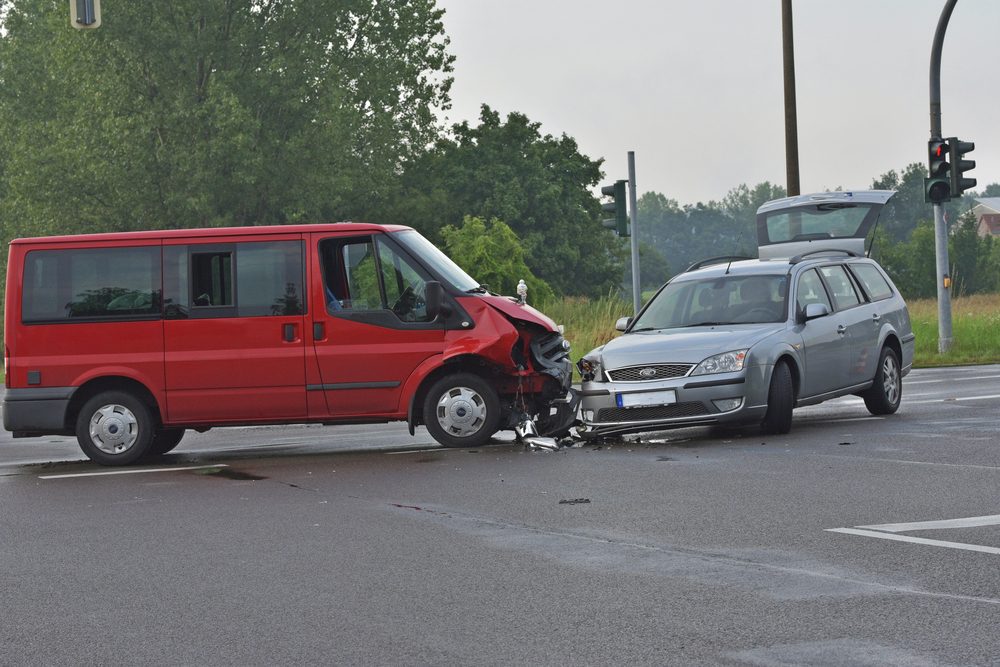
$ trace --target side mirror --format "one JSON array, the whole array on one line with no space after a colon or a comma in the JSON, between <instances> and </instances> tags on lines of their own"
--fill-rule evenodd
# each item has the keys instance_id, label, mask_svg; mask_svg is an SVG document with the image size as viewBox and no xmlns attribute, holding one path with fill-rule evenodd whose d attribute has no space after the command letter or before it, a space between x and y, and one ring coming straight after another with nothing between
<instances>
[{"instance_id":1,"label":"side mirror","mask_svg":"<svg viewBox=\"0 0 1000 667\"><path fill-rule=\"evenodd\" d=\"M820 303L811 303L806 305L804 316L804 321L807 321L821 317L826 316L830 314L830 310L826 304Z\"/></svg>"},{"instance_id":2,"label":"side mirror","mask_svg":"<svg viewBox=\"0 0 1000 667\"><path fill-rule=\"evenodd\" d=\"M620 332L624 332L628 327L631 323L632 319L631 317L622 317L616 321L615 329Z\"/></svg>"},{"instance_id":3,"label":"side mirror","mask_svg":"<svg viewBox=\"0 0 1000 667\"><path fill-rule=\"evenodd\" d=\"M426 311L428 316L431 320L435 320L440 316L446 316L450 314L451 310L445 302L445 296L444 289L441 283L437 281L428 281L424 287L424 299L426 306Z\"/></svg>"}]
</instances>

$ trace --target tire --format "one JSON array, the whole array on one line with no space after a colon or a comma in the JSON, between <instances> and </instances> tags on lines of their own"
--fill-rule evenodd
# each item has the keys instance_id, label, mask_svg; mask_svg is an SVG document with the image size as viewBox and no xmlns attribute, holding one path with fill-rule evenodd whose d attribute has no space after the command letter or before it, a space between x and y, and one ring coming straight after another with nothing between
<instances>
[{"instance_id":1,"label":"tire","mask_svg":"<svg viewBox=\"0 0 1000 667\"><path fill-rule=\"evenodd\" d=\"M794 404L794 388L790 369L787 363L780 360L774 367L769 385L768 408L761 425L761 433L766 434L785 434L790 431Z\"/></svg>"},{"instance_id":2,"label":"tire","mask_svg":"<svg viewBox=\"0 0 1000 667\"><path fill-rule=\"evenodd\" d=\"M888 347L884 347L881 352L872 387L863 394L865 404L870 413L874 415L886 415L895 413L900 405L902 393L900 363L895 351Z\"/></svg>"},{"instance_id":3,"label":"tire","mask_svg":"<svg viewBox=\"0 0 1000 667\"><path fill-rule=\"evenodd\" d=\"M485 379L470 373L458 373L440 378L430 388L423 402L424 423L434 439L443 446L453 448L481 446L490 440L499 427L501 416L500 400L496 391Z\"/></svg>"},{"instance_id":4,"label":"tire","mask_svg":"<svg viewBox=\"0 0 1000 667\"><path fill-rule=\"evenodd\" d=\"M179 444L185 433L185 429L181 428L164 428L160 427L154 432L153 439L149 452L151 456L157 456L165 454L171 451Z\"/></svg>"},{"instance_id":5,"label":"tire","mask_svg":"<svg viewBox=\"0 0 1000 667\"><path fill-rule=\"evenodd\" d=\"M94 396L83 405L76 422L76 435L82 450L95 463L111 466L132 464L149 454L154 434L154 420L151 409L133 394L123 391L106 391Z\"/></svg>"}]
</instances>

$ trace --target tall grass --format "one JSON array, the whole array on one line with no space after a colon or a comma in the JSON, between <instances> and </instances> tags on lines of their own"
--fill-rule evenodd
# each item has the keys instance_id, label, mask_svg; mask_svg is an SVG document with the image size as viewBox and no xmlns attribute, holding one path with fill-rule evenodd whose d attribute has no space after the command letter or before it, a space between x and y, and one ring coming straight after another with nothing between
<instances>
[{"instance_id":1,"label":"tall grass","mask_svg":"<svg viewBox=\"0 0 1000 667\"><path fill-rule=\"evenodd\" d=\"M947 354L938 354L938 321L936 300L930 299L910 301L908 306L916 339L914 366L921 367L968 364L1000 363L1000 294L958 297L952 301L953 347ZM618 318L632 315L632 304L618 297L610 296L598 299L569 297L540 304L539 308L558 323L565 325L565 336L572 343L571 356L574 362L592 349L620 334L613 327Z\"/></svg>"},{"instance_id":2,"label":"tall grass","mask_svg":"<svg viewBox=\"0 0 1000 667\"><path fill-rule=\"evenodd\" d=\"M937 301L933 299L914 300L908 303L913 330L916 335L915 365L922 367L965 364L1000 363L1000 294L968 296L954 299L952 303L952 347L947 354L938 354L938 320Z\"/></svg>"}]
</instances>

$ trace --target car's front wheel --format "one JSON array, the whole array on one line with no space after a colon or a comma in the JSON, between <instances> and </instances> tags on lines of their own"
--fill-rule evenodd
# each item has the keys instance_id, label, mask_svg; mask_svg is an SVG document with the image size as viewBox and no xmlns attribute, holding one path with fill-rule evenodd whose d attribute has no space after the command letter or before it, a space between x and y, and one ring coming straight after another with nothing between
<instances>
[{"instance_id":1,"label":"car's front wheel","mask_svg":"<svg viewBox=\"0 0 1000 667\"><path fill-rule=\"evenodd\" d=\"M794 387L791 372L787 362L779 361L774 367L769 385L768 406L765 416L761 424L761 433L766 434L784 434L789 432L791 427L794 404Z\"/></svg>"},{"instance_id":2,"label":"car's front wheel","mask_svg":"<svg viewBox=\"0 0 1000 667\"><path fill-rule=\"evenodd\" d=\"M481 377L470 373L459 373L438 379L430 388L424 400L424 421L428 430L434 439L445 447L475 447L486 444L498 429L501 417L501 410L499 397L495 389Z\"/></svg>"},{"instance_id":3,"label":"car's front wheel","mask_svg":"<svg viewBox=\"0 0 1000 667\"><path fill-rule=\"evenodd\" d=\"M875 376L872 387L862 394L867 408L872 415L885 415L895 413L900 405L902 392L901 381L902 376L898 357L892 348L884 347L881 352Z\"/></svg>"}]
</instances>

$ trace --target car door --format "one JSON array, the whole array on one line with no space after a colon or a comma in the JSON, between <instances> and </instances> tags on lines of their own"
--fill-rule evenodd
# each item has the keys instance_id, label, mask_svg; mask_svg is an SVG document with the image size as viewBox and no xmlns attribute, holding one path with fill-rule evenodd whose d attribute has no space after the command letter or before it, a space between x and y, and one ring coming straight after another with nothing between
<instances>
[{"instance_id":1,"label":"car door","mask_svg":"<svg viewBox=\"0 0 1000 667\"><path fill-rule=\"evenodd\" d=\"M843 327L847 344L846 354L841 361L845 373L841 386L846 387L857 385L871 380L878 353L875 349L878 334L877 323L873 321L871 308L842 264L835 264L819 267L819 272L831 295L839 320L838 327Z\"/></svg>"},{"instance_id":2,"label":"car door","mask_svg":"<svg viewBox=\"0 0 1000 667\"><path fill-rule=\"evenodd\" d=\"M313 288L312 330L313 346L322 384L308 386L309 391L323 391L329 415L345 418L405 412L408 406L401 399L402 385L422 362L444 350L444 326L428 316L423 299L423 287L431 277L422 266L384 233L343 235L311 234L312 267L318 277Z\"/></svg>"},{"instance_id":3,"label":"car door","mask_svg":"<svg viewBox=\"0 0 1000 667\"><path fill-rule=\"evenodd\" d=\"M800 397L806 398L831 392L843 386L847 381L845 359L849 353L849 344L842 314L837 312L825 286L816 269L808 269L799 275L796 286L796 306L800 314L804 313L807 305L814 303L825 305L829 311L828 315L809 320L801 326L803 369Z\"/></svg>"},{"instance_id":4,"label":"car door","mask_svg":"<svg viewBox=\"0 0 1000 667\"><path fill-rule=\"evenodd\" d=\"M164 360L168 420L175 422L282 421L306 417L304 317L304 249L301 234L284 234L265 237L251 236L191 240L173 239L165 243L163 252L164 296Z\"/></svg>"}]
</instances>

